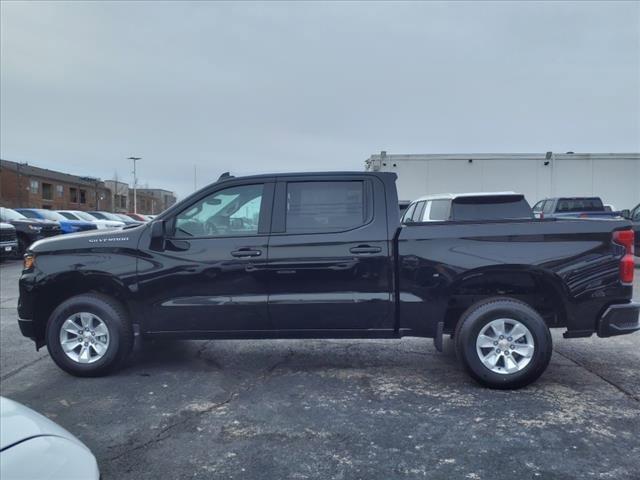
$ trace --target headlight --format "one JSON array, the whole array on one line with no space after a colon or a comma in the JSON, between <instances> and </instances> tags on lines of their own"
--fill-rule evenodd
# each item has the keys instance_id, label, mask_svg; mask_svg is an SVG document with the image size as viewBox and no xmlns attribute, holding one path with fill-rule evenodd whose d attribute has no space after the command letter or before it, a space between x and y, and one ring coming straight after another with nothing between
<instances>
[{"instance_id":1,"label":"headlight","mask_svg":"<svg viewBox=\"0 0 640 480\"><path fill-rule=\"evenodd\" d=\"M23 269L25 270L29 270L33 268L35 263L35 256L32 254L25 254L23 258Z\"/></svg>"},{"instance_id":2,"label":"headlight","mask_svg":"<svg viewBox=\"0 0 640 480\"><path fill-rule=\"evenodd\" d=\"M40 232L42 228L42 227L34 225L28 225L28 229L36 232Z\"/></svg>"}]
</instances>

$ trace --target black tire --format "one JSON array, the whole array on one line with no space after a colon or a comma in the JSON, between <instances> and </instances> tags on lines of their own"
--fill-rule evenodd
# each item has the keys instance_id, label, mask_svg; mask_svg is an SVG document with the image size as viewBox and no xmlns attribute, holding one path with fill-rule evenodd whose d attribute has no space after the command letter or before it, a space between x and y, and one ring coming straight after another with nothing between
<instances>
[{"instance_id":1,"label":"black tire","mask_svg":"<svg viewBox=\"0 0 640 480\"><path fill-rule=\"evenodd\" d=\"M131 352L134 341L134 336L132 327L126 311L122 304L113 298L102 294L88 293L71 297L59 305L53 312L49 318L46 333L47 346L50 356L59 367L74 376L85 377L103 376L114 371L124 362ZM109 333L109 344L103 357L92 363L79 363L68 357L63 350L60 341L60 333L63 323L75 313L86 312L96 315L107 326Z\"/></svg>"},{"instance_id":2,"label":"black tire","mask_svg":"<svg viewBox=\"0 0 640 480\"><path fill-rule=\"evenodd\" d=\"M552 352L552 340L550 331L543 318L532 308L528 304L515 299L503 297L495 297L483 300L473 305L463 313L456 327L455 335L456 351L458 357L471 377L486 387L498 389L516 389L526 386L538 379L546 369L550 361ZM516 320L525 326L530 332L534 341L535 349L530 361L522 370L512 373L496 373L482 363L476 347L476 340L483 329L490 322L500 318L508 318Z\"/></svg>"}]
</instances>

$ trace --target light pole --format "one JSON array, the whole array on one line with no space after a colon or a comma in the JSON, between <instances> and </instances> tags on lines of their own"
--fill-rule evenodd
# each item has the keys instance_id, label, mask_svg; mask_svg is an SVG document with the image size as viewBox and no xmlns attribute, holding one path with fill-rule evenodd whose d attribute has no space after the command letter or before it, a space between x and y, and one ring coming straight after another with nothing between
<instances>
[{"instance_id":1,"label":"light pole","mask_svg":"<svg viewBox=\"0 0 640 480\"><path fill-rule=\"evenodd\" d=\"M133 161L133 172L134 178L133 187L134 193L133 197L134 201L134 214L137 214L137 206L136 189L137 185L136 166L136 162L142 159L142 157L135 157L131 156L133 157L128 157L128 159Z\"/></svg>"}]
</instances>

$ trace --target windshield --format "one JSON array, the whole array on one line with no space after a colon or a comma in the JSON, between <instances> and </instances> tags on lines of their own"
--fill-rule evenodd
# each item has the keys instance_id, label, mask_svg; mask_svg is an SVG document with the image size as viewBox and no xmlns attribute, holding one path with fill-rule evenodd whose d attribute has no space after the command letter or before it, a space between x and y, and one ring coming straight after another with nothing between
<instances>
[{"instance_id":1,"label":"windshield","mask_svg":"<svg viewBox=\"0 0 640 480\"><path fill-rule=\"evenodd\" d=\"M18 212L14 211L14 210L2 207L0 207L0 220L5 221L18 220L22 220L26 219L26 217Z\"/></svg>"},{"instance_id":2,"label":"windshield","mask_svg":"<svg viewBox=\"0 0 640 480\"><path fill-rule=\"evenodd\" d=\"M78 219L74 214L70 212L60 211L61 212L56 212L58 213L66 218L70 220L78 220Z\"/></svg>"},{"instance_id":3,"label":"windshield","mask_svg":"<svg viewBox=\"0 0 640 480\"><path fill-rule=\"evenodd\" d=\"M120 219L113 214L112 214L108 212L97 211L95 212L90 212L90 214L96 217L96 218L106 220L121 221L121 219Z\"/></svg>"},{"instance_id":4,"label":"windshield","mask_svg":"<svg viewBox=\"0 0 640 480\"><path fill-rule=\"evenodd\" d=\"M50 220L54 221L58 221L62 220L63 221L67 220L65 217L60 214L56 212L42 209L40 209L36 212L44 218Z\"/></svg>"},{"instance_id":5,"label":"windshield","mask_svg":"<svg viewBox=\"0 0 640 480\"><path fill-rule=\"evenodd\" d=\"M73 214L74 215L79 218L86 221L90 222L94 222L97 218L92 216L92 215L82 211L74 211Z\"/></svg>"},{"instance_id":6,"label":"windshield","mask_svg":"<svg viewBox=\"0 0 640 480\"><path fill-rule=\"evenodd\" d=\"M124 221L125 222L129 222L138 221L126 215L122 214L114 214L115 217L118 217L114 220Z\"/></svg>"}]
</instances>

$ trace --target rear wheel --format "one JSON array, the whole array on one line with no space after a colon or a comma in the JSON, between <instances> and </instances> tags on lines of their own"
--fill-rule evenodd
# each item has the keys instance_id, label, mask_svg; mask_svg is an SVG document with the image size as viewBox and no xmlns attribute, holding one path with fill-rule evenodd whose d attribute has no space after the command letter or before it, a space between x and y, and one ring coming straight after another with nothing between
<instances>
[{"instance_id":1,"label":"rear wheel","mask_svg":"<svg viewBox=\"0 0 640 480\"><path fill-rule=\"evenodd\" d=\"M48 352L58 366L72 375L81 376L98 376L107 374L114 370L128 357L133 345L133 331L126 310L118 301L105 295L91 293L72 297L56 308L49 318L46 335Z\"/></svg>"},{"instance_id":2,"label":"rear wheel","mask_svg":"<svg viewBox=\"0 0 640 480\"><path fill-rule=\"evenodd\" d=\"M552 341L550 332L542 317L526 303L510 298L497 297L481 301L471 306L461 317L456 328L456 352L469 374L480 383L491 388L506 389L520 388L533 382L544 372L550 361L552 350Z\"/></svg>"}]
</instances>

